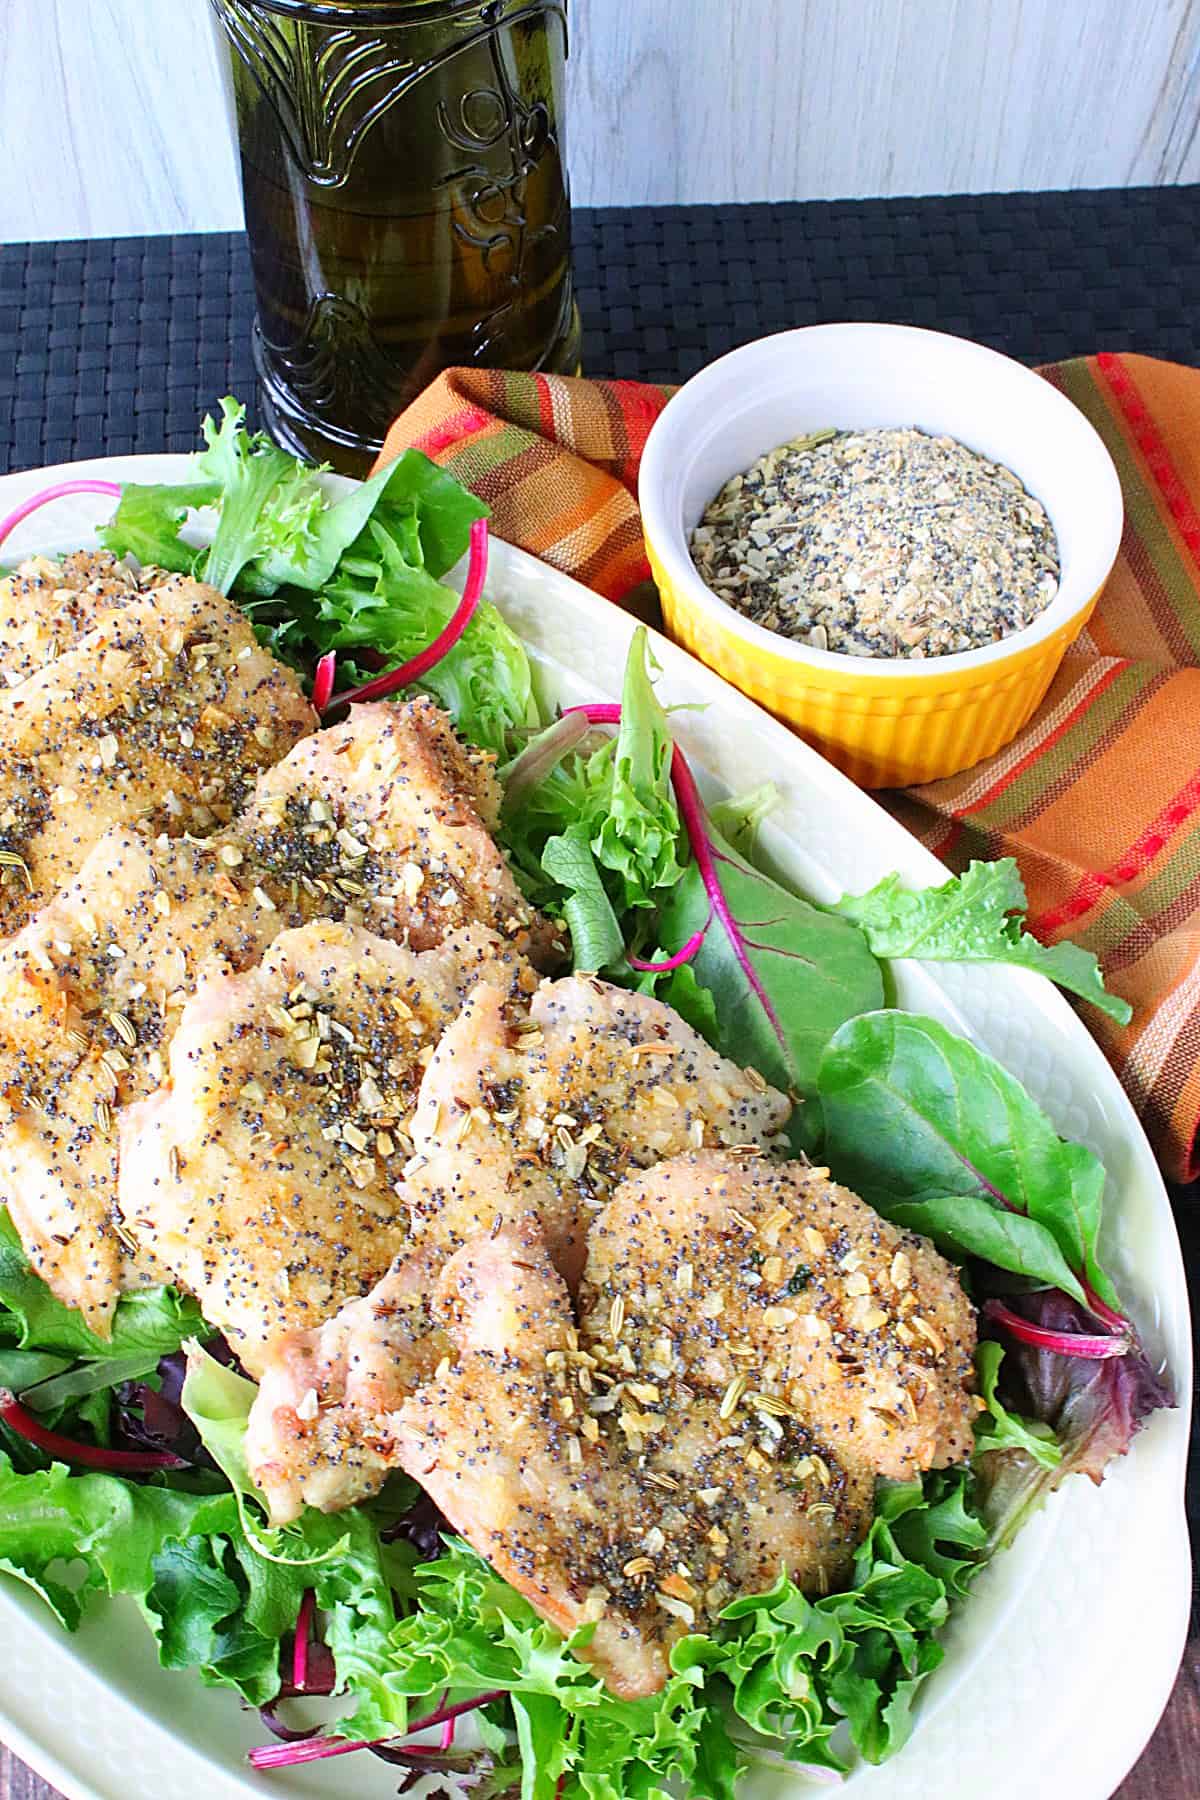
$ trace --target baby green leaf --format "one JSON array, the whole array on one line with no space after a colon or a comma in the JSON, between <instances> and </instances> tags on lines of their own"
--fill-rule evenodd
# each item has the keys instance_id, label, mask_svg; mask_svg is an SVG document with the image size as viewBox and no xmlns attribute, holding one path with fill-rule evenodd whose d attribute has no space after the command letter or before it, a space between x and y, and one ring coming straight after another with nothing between
<instances>
[{"instance_id":1,"label":"baby green leaf","mask_svg":"<svg viewBox=\"0 0 1200 1800\"><path fill-rule=\"evenodd\" d=\"M850 1021L832 1038L817 1075L825 1126L825 1151L836 1174L887 1216L938 1235L960 1255L978 1255L1018 1274L1033 1274L1081 1300L1083 1278L1114 1307L1117 1295L1096 1261L1105 1170L1085 1147L1063 1140L1018 1081L990 1057L931 1018L883 1010ZM1036 1232L1012 1222L1016 1218L1034 1222ZM956 1214L953 1196L966 1202Z\"/></svg>"}]
</instances>

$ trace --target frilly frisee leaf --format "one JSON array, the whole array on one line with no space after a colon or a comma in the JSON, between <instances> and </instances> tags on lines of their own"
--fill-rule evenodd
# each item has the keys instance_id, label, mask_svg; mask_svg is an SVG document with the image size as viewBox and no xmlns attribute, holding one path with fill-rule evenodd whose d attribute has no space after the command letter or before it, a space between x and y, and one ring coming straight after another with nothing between
<instances>
[{"instance_id":1,"label":"frilly frisee leaf","mask_svg":"<svg viewBox=\"0 0 1200 1800\"><path fill-rule=\"evenodd\" d=\"M888 875L864 895L843 897L835 909L863 929L874 953L879 957L1003 963L1029 968L1095 1006L1118 1024L1128 1024L1132 1012L1129 1003L1106 990L1096 956L1070 941L1046 946L1024 929L1027 896L1015 860L1004 857L993 862L973 861L964 872L939 886L915 891L903 888L899 875Z\"/></svg>"},{"instance_id":2,"label":"frilly frisee leaf","mask_svg":"<svg viewBox=\"0 0 1200 1800\"><path fill-rule=\"evenodd\" d=\"M943 1655L936 1635L948 1615L951 1597L963 1593L981 1564L987 1533L976 1513L969 1474L961 1468L911 1483L883 1483L878 1487L876 1518L857 1553L848 1590L817 1599L806 1597L784 1572L768 1592L739 1598L724 1610L712 1637L685 1637L672 1652L672 1668L681 1673L700 1671L713 1698L727 1683L733 1715L748 1730L784 1742L784 1755L795 1762L837 1770L850 1767L850 1742L869 1761L880 1761L900 1748L911 1731L913 1697Z\"/></svg>"}]
</instances>

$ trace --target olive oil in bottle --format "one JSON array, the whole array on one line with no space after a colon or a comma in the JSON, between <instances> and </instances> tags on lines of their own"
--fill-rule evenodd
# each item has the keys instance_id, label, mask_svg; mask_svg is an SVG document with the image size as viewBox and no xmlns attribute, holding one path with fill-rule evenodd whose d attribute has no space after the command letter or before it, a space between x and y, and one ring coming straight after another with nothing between
<instances>
[{"instance_id":1,"label":"olive oil in bottle","mask_svg":"<svg viewBox=\"0 0 1200 1800\"><path fill-rule=\"evenodd\" d=\"M355 475L366 472L392 419L442 368L463 364L572 372L578 366L580 329L571 281L569 204L563 146L563 84L567 23L563 0L212 0L235 119L258 310L254 348L267 424L286 448Z\"/></svg>"}]
</instances>

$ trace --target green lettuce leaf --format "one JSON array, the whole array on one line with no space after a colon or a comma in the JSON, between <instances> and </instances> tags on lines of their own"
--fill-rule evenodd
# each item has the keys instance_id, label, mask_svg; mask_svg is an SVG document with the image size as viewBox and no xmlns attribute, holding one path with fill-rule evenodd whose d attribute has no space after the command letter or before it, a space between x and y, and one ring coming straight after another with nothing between
<instances>
[{"instance_id":1,"label":"green lettuce leaf","mask_svg":"<svg viewBox=\"0 0 1200 1800\"><path fill-rule=\"evenodd\" d=\"M293 1621L305 1588L312 1588L325 1619L325 1639L334 1657L339 1686L353 1701L352 1711L337 1726L342 1735L372 1739L403 1730L407 1704L392 1678L390 1635L396 1621L389 1574L376 1526L368 1510L358 1506L333 1516L306 1510L295 1524L274 1530L265 1525L266 1501L251 1479L244 1443L247 1419L257 1391L255 1384L222 1365L195 1344L190 1346L182 1400L204 1444L230 1483L241 1536L236 1548L253 1599L282 1583L283 1601L271 1616ZM261 1631L262 1601L247 1621Z\"/></svg>"},{"instance_id":2,"label":"green lettuce leaf","mask_svg":"<svg viewBox=\"0 0 1200 1800\"><path fill-rule=\"evenodd\" d=\"M633 941L645 924L637 915L654 909L680 878L681 825L671 785L672 740L666 715L654 693L645 628L636 631L626 663L618 733L589 751L579 747L581 731L567 716L534 738L506 773L512 784L501 815L500 839L530 899L550 913L582 927L582 938L574 941L575 967L589 971L604 967L616 974L627 939Z\"/></svg>"},{"instance_id":3,"label":"green lettuce leaf","mask_svg":"<svg viewBox=\"0 0 1200 1800\"><path fill-rule=\"evenodd\" d=\"M544 872L564 890L560 908L570 930L574 968L596 973L624 962L625 946L619 922L607 893L588 838L587 827L580 822L546 843L541 860Z\"/></svg>"},{"instance_id":4,"label":"green lettuce leaf","mask_svg":"<svg viewBox=\"0 0 1200 1800\"><path fill-rule=\"evenodd\" d=\"M180 573L191 573L205 553L181 540L181 531L191 512L215 504L220 496L219 484L208 479L178 484L154 484L122 483L120 500L112 519L98 534L102 543L119 558L132 553L143 565Z\"/></svg>"},{"instance_id":5,"label":"green lettuce leaf","mask_svg":"<svg viewBox=\"0 0 1200 1800\"><path fill-rule=\"evenodd\" d=\"M221 401L219 422L207 416L201 425L206 447L190 459L189 479L177 485L127 486L102 539L117 555L132 551L144 562L191 572L242 600L263 642L295 666L311 667L312 651L369 649L397 663L426 646L449 619L458 597L439 580L467 550L472 521L487 514L487 507L421 453L410 450L338 500L328 501L314 470L245 427L246 408L228 396ZM536 722L525 650L491 607L481 607L467 634L425 683L450 711L464 734L487 747L505 749L509 730ZM216 509L216 526L208 549L194 550L179 535L191 510L208 505Z\"/></svg>"},{"instance_id":6,"label":"green lettuce leaf","mask_svg":"<svg viewBox=\"0 0 1200 1800\"><path fill-rule=\"evenodd\" d=\"M6 1211L0 1207L0 1342L108 1364L128 1358L140 1359L148 1369L162 1357L178 1350L189 1337L212 1335L195 1302L167 1286L126 1293L118 1303L109 1340L93 1334L78 1311L57 1300L27 1262L16 1229ZM118 1374L102 1385L130 1377Z\"/></svg>"},{"instance_id":7,"label":"green lettuce leaf","mask_svg":"<svg viewBox=\"0 0 1200 1800\"><path fill-rule=\"evenodd\" d=\"M317 593L329 583L345 552L368 548L372 538L363 539L369 522L406 544L409 564L421 568L429 578L441 577L466 552L472 520L487 515L486 506L419 452L410 449L339 499L328 503L305 469L292 494L283 489L263 516L260 530L269 547L255 561L251 578L256 588L267 594L286 586Z\"/></svg>"},{"instance_id":8,"label":"green lettuce leaf","mask_svg":"<svg viewBox=\"0 0 1200 1800\"><path fill-rule=\"evenodd\" d=\"M1022 928L1028 900L1015 860L1006 857L993 862L972 862L961 876L951 878L940 886L917 891L903 889L898 875L887 876L864 895L843 897L835 909L862 928L876 957L1003 963L1029 968L1092 1004L1118 1024L1127 1024L1133 1013L1127 1001L1106 991L1098 962L1092 953L1070 942L1046 946Z\"/></svg>"},{"instance_id":9,"label":"green lettuce leaf","mask_svg":"<svg viewBox=\"0 0 1200 1800\"><path fill-rule=\"evenodd\" d=\"M195 1495L168 1488L136 1484L103 1473L72 1474L60 1464L27 1473L17 1473L8 1457L0 1453L0 1566L37 1591L68 1629L75 1629L93 1595L146 1594L154 1582L154 1558L169 1542L237 1530L237 1509L232 1495Z\"/></svg>"},{"instance_id":10,"label":"green lettuce leaf","mask_svg":"<svg viewBox=\"0 0 1200 1800\"><path fill-rule=\"evenodd\" d=\"M157 1640L161 1664L169 1669L197 1669L206 1685L232 1686L252 1705L266 1705L279 1694L281 1638L293 1628L305 1587L294 1572L263 1562L235 1532L166 1543L153 1559L153 1581L141 1600L141 1609Z\"/></svg>"},{"instance_id":11,"label":"green lettuce leaf","mask_svg":"<svg viewBox=\"0 0 1200 1800\"><path fill-rule=\"evenodd\" d=\"M646 973L639 982L639 991L651 993L675 1009L687 1023L711 1044L717 1045L722 1035L715 1000L711 991L699 982L692 964L688 962L665 974ZM666 960L667 952L661 951L646 960Z\"/></svg>"},{"instance_id":12,"label":"green lettuce leaf","mask_svg":"<svg viewBox=\"0 0 1200 1800\"><path fill-rule=\"evenodd\" d=\"M779 804L779 790L773 781L767 781L749 791L712 804L708 810L709 820L714 829L742 854L752 857L760 825Z\"/></svg>"},{"instance_id":13,"label":"green lettuce leaf","mask_svg":"<svg viewBox=\"0 0 1200 1800\"><path fill-rule=\"evenodd\" d=\"M265 593L292 586L314 593L326 588L343 557L369 559L379 546L397 554L402 566L392 572L404 583L418 578L418 592L447 572L467 550L472 521L488 514L487 506L423 454L411 448L341 498L326 504L320 489L311 482L311 471L303 470L306 487L289 509L275 503L264 520L264 530L274 538L273 546L255 562L252 579Z\"/></svg>"},{"instance_id":14,"label":"green lettuce leaf","mask_svg":"<svg viewBox=\"0 0 1200 1800\"><path fill-rule=\"evenodd\" d=\"M976 1458L993 1452L1022 1451L1043 1469L1056 1469L1063 1460L1063 1450L1053 1429L1048 1423L1023 1417L1005 1406L997 1394L997 1382L1005 1351L999 1343L989 1340L978 1344L975 1362L980 1391L987 1409L976 1422L974 1428L974 1454Z\"/></svg>"},{"instance_id":15,"label":"green lettuce leaf","mask_svg":"<svg viewBox=\"0 0 1200 1800\"><path fill-rule=\"evenodd\" d=\"M425 559L425 519L415 500L407 507L382 503L358 539L343 556L334 575L315 597L289 589L281 595L287 613L298 618L304 635L319 654L336 649L340 658L368 649L391 666L410 660L448 625L458 603L458 594L435 577ZM418 684L448 711L461 734L471 742L507 755L511 735L539 723L529 661L523 645L493 605L482 601L459 641ZM433 471L460 496L460 538L452 538L448 505L438 503L430 530L433 568L444 573L443 558L456 543L467 546L471 522L487 510L441 472ZM405 458L391 468L402 471L414 466ZM341 665L341 682L352 680L348 665Z\"/></svg>"},{"instance_id":16,"label":"green lettuce leaf","mask_svg":"<svg viewBox=\"0 0 1200 1800\"><path fill-rule=\"evenodd\" d=\"M934 1020L903 1012L881 1011L851 1020L836 1033L821 1060L818 1081L825 1131L823 1151L835 1173L890 1219L929 1234L957 1257L976 1256L1014 1273L1033 1276L1082 1301L1084 1278L1111 1307L1120 1303L1096 1256L1106 1172L1097 1157L1083 1146L1063 1140L1020 1083L993 1059Z\"/></svg>"},{"instance_id":17,"label":"green lettuce leaf","mask_svg":"<svg viewBox=\"0 0 1200 1800\"><path fill-rule=\"evenodd\" d=\"M592 847L599 862L618 879L619 911L653 905L662 891L670 889L683 873L678 857L681 825L671 786L672 737L667 717L653 689L647 632L641 627L634 635L626 662L621 699L621 717L611 761L611 778L604 812L592 821Z\"/></svg>"}]
</instances>

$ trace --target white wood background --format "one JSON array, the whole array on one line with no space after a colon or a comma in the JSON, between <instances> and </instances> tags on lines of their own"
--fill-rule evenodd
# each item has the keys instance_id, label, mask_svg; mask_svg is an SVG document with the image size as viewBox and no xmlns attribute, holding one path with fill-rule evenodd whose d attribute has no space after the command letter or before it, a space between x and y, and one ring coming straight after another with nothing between
<instances>
[{"instance_id":1,"label":"white wood background","mask_svg":"<svg viewBox=\"0 0 1200 1800\"><path fill-rule=\"evenodd\" d=\"M571 0L570 159L574 198L589 204L695 202L1160 183L1200 179L1200 0ZM237 180L218 83L205 0L0 0L0 237L14 239L229 228L241 223Z\"/></svg>"}]
</instances>

